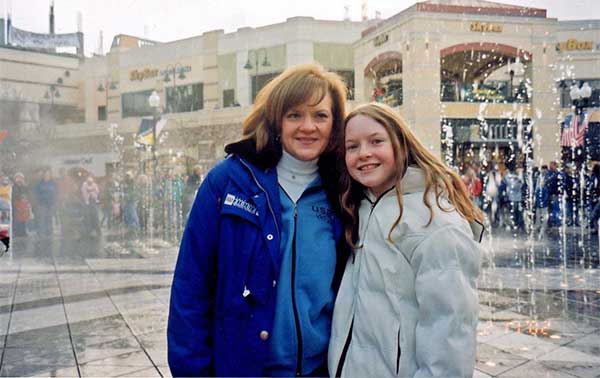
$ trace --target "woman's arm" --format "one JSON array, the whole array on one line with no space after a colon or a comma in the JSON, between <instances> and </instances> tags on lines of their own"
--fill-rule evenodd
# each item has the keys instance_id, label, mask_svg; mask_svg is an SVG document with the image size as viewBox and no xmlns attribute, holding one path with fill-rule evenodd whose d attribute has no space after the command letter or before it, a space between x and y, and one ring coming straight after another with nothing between
<instances>
[{"instance_id":1,"label":"woman's arm","mask_svg":"<svg viewBox=\"0 0 600 378\"><path fill-rule=\"evenodd\" d=\"M414 377L472 377L476 354L476 330L478 319L478 299L476 285L480 262L479 247L466 231L454 226L447 226L428 236L416 249L412 261L416 276L415 283L416 296L419 308L419 317L416 328L416 357L418 369Z\"/></svg>"},{"instance_id":2,"label":"woman's arm","mask_svg":"<svg viewBox=\"0 0 600 378\"><path fill-rule=\"evenodd\" d=\"M172 286L168 328L168 361L173 376L213 376L213 358L214 300L216 288L218 238L219 234L218 225L218 193L215 193L210 174L200 188L193 205L181 243Z\"/></svg>"}]
</instances>

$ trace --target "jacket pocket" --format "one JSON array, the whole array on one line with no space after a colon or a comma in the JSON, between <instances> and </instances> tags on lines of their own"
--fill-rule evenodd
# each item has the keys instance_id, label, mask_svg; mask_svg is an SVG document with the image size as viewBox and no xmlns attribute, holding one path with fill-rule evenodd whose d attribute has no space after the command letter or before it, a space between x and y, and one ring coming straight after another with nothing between
<instances>
[{"instance_id":1,"label":"jacket pocket","mask_svg":"<svg viewBox=\"0 0 600 378\"><path fill-rule=\"evenodd\" d=\"M397 344L396 363L396 375L400 374L399 373L400 362L401 354L401 349L400 342L401 342L400 338L401 332L401 328L399 324L397 334Z\"/></svg>"}]
</instances>

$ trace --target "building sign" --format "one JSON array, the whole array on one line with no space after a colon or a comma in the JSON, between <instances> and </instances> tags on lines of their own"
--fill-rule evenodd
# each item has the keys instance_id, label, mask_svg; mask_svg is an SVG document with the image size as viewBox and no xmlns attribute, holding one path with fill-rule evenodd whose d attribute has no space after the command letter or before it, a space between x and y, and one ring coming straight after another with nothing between
<instances>
[{"instance_id":1,"label":"building sign","mask_svg":"<svg viewBox=\"0 0 600 378\"><path fill-rule=\"evenodd\" d=\"M382 34L375 37L373 42L375 47L379 46L389 41L389 34L385 33L387 34Z\"/></svg>"},{"instance_id":2,"label":"building sign","mask_svg":"<svg viewBox=\"0 0 600 378\"><path fill-rule=\"evenodd\" d=\"M130 81L142 81L151 78L155 78L160 74L161 76L165 76L173 73L174 69L173 68L162 70L147 68L142 69L138 70L137 69L130 72ZM192 70L191 66L178 66L175 73L180 74L189 72Z\"/></svg>"},{"instance_id":3,"label":"building sign","mask_svg":"<svg viewBox=\"0 0 600 378\"><path fill-rule=\"evenodd\" d=\"M498 24L487 23L483 22L473 22L470 26L470 31L475 32L490 32L501 33L503 30L503 26Z\"/></svg>"},{"instance_id":4,"label":"building sign","mask_svg":"<svg viewBox=\"0 0 600 378\"><path fill-rule=\"evenodd\" d=\"M556 51L562 52L563 51L586 50L593 50L594 45L592 41L579 41L575 39L570 39L563 42L556 43Z\"/></svg>"},{"instance_id":5,"label":"building sign","mask_svg":"<svg viewBox=\"0 0 600 378\"><path fill-rule=\"evenodd\" d=\"M142 81L146 79L157 77L159 73L159 69L154 69L146 68L142 70L134 70L130 72L130 81Z\"/></svg>"},{"instance_id":6,"label":"building sign","mask_svg":"<svg viewBox=\"0 0 600 378\"><path fill-rule=\"evenodd\" d=\"M106 176L106 164L118 162L118 156L114 153L91 153L93 154L72 155L68 155L56 158L53 163L54 168L64 168L67 170L74 168L83 168L91 173L95 176Z\"/></svg>"},{"instance_id":7,"label":"building sign","mask_svg":"<svg viewBox=\"0 0 600 378\"><path fill-rule=\"evenodd\" d=\"M35 33L19 29L11 26L8 31L8 41L10 45L31 48L41 48L50 49L60 47L75 47L80 50L83 50L83 33L55 34L47 34Z\"/></svg>"},{"instance_id":8,"label":"building sign","mask_svg":"<svg viewBox=\"0 0 600 378\"><path fill-rule=\"evenodd\" d=\"M191 66L180 66L178 65L176 69L176 72L178 74L186 73L191 72L192 68ZM168 68L164 70L162 70L160 71L160 75L164 76L168 74L173 74L173 73L175 70L174 68Z\"/></svg>"}]
</instances>

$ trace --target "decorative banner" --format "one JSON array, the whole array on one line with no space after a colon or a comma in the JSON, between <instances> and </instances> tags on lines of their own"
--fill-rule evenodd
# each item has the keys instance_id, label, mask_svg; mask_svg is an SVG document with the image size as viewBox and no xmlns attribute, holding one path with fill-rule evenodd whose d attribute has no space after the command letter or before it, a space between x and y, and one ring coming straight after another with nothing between
<instances>
[{"instance_id":1,"label":"decorative banner","mask_svg":"<svg viewBox=\"0 0 600 378\"><path fill-rule=\"evenodd\" d=\"M82 33L54 34L47 34L35 33L19 29L11 26L8 32L8 43L15 46L31 48L46 48L69 47L75 47L82 51L83 49L83 42Z\"/></svg>"}]
</instances>

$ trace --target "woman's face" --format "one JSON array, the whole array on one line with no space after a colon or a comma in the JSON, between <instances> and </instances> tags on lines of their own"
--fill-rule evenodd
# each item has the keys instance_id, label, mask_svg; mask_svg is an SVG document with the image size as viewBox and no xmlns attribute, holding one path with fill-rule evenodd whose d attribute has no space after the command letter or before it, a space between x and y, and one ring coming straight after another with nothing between
<instances>
[{"instance_id":1,"label":"woman's face","mask_svg":"<svg viewBox=\"0 0 600 378\"><path fill-rule=\"evenodd\" d=\"M303 161L308 161L316 159L322 154L328 145L331 134L333 122L332 101L331 97L328 93L319 104L313 106L307 103L299 105L288 110L283 116L281 131L281 142L284 150L297 159Z\"/></svg>"}]
</instances>

